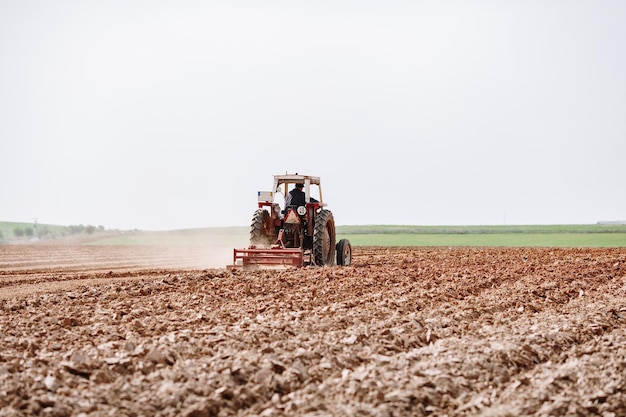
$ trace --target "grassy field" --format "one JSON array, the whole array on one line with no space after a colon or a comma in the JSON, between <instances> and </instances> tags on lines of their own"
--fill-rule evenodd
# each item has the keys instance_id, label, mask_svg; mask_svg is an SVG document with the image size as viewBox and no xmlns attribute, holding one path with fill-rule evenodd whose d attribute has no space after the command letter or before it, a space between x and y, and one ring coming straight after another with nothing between
<instances>
[{"instance_id":1,"label":"grassy field","mask_svg":"<svg viewBox=\"0 0 626 417\"><path fill-rule=\"evenodd\" d=\"M559 234L566 233L621 233L626 234L626 224L593 224L589 225L579 224L574 225L508 225L450 226L430 226L408 225L376 225L354 226L337 226L338 233L353 234L450 234L454 235L463 234L534 234L555 233Z\"/></svg>"},{"instance_id":2,"label":"grassy field","mask_svg":"<svg viewBox=\"0 0 626 417\"><path fill-rule=\"evenodd\" d=\"M505 233L492 233L488 234L351 234L339 235L338 238L349 239L352 245L357 246L492 246L515 247L626 247L626 233L603 234L599 233L535 233L531 234Z\"/></svg>"},{"instance_id":3,"label":"grassy field","mask_svg":"<svg viewBox=\"0 0 626 417\"><path fill-rule=\"evenodd\" d=\"M376 246L500 246L517 247L521 246L532 247L626 247L626 225L534 225L512 226L400 226L375 225L371 226L343 226L337 228L338 238L347 238L353 245Z\"/></svg>"}]
</instances>

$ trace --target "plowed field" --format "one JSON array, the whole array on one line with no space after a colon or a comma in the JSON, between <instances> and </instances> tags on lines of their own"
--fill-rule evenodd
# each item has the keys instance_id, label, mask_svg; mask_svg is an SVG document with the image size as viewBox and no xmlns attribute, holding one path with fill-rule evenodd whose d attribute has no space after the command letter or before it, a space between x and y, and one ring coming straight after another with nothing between
<instances>
[{"instance_id":1,"label":"plowed field","mask_svg":"<svg viewBox=\"0 0 626 417\"><path fill-rule=\"evenodd\" d=\"M0 246L0 416L299 416L553 416L626 416L626 249L456 248L354 248L354 264L350 267L314 268L285 271L240 271L215 268L200 250L171 251L163 247L32 246Z\"/></svg>"}]
</instances>

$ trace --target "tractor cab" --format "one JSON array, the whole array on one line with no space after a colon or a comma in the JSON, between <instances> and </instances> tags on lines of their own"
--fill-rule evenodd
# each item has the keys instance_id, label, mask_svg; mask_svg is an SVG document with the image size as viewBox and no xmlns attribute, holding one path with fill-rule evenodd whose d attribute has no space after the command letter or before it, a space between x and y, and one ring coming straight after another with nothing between
<instances>
[{"instance_id":1,"label":"tractor cab","mask_svg":"<svg viewBox=\"0 0 626 417\"><path fill-rule=\"evenodd\" d=\"M274 186L277 194L283 194L285 199L285 211L288 209L296 209L300 206L306 206L307 204L318 203L318 207L324 206L320 181L318 177L301 176L296 174L297 175L283 175L275 176L274 182ZM300 190L299 194L303 195L302 201L292 200L291 208L287 206L289 198L288 195L293 191L299 192L296 189Z\"/></svg>"}]
</instances>

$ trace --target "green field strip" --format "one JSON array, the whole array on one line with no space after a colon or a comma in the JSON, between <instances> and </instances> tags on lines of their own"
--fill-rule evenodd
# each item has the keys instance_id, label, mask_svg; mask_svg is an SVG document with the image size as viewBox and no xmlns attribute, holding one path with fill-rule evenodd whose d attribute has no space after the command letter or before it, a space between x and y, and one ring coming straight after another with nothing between
<instances>
[{"instance_id":1,"label":"green field strip","mask_svg":"<svg viewBox=\"0 0 626 417\"><path fill-rule=\"evenodd\" d=\"M479 234L448 234L439 233L435 234L338 234L337 239L348 239L353 246L491 246L514 247L626 247L626 233L501 233Z\"/></svg>"}]
</instances>

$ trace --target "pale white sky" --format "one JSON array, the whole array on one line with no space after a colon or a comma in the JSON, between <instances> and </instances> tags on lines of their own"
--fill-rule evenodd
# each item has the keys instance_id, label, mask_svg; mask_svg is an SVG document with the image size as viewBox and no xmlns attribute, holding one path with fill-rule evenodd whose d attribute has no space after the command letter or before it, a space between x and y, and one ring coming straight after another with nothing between
<instances>
[{"instance_id":1,"label":"pale white sky","mask_svg":"<svg viewBox=\"0 0 626 417\"><path fill-rule=\"evenodd\" d=\"M564 224L626 219L626 2L621 0L337 1L173 1L0 0L0 221L103 225L107 228L159 230L196 227L248 225L256 205L256 191L271 189L272 175L297 172L321 177L325 199L338 224Z\"/></svg>"}]
</instances>

